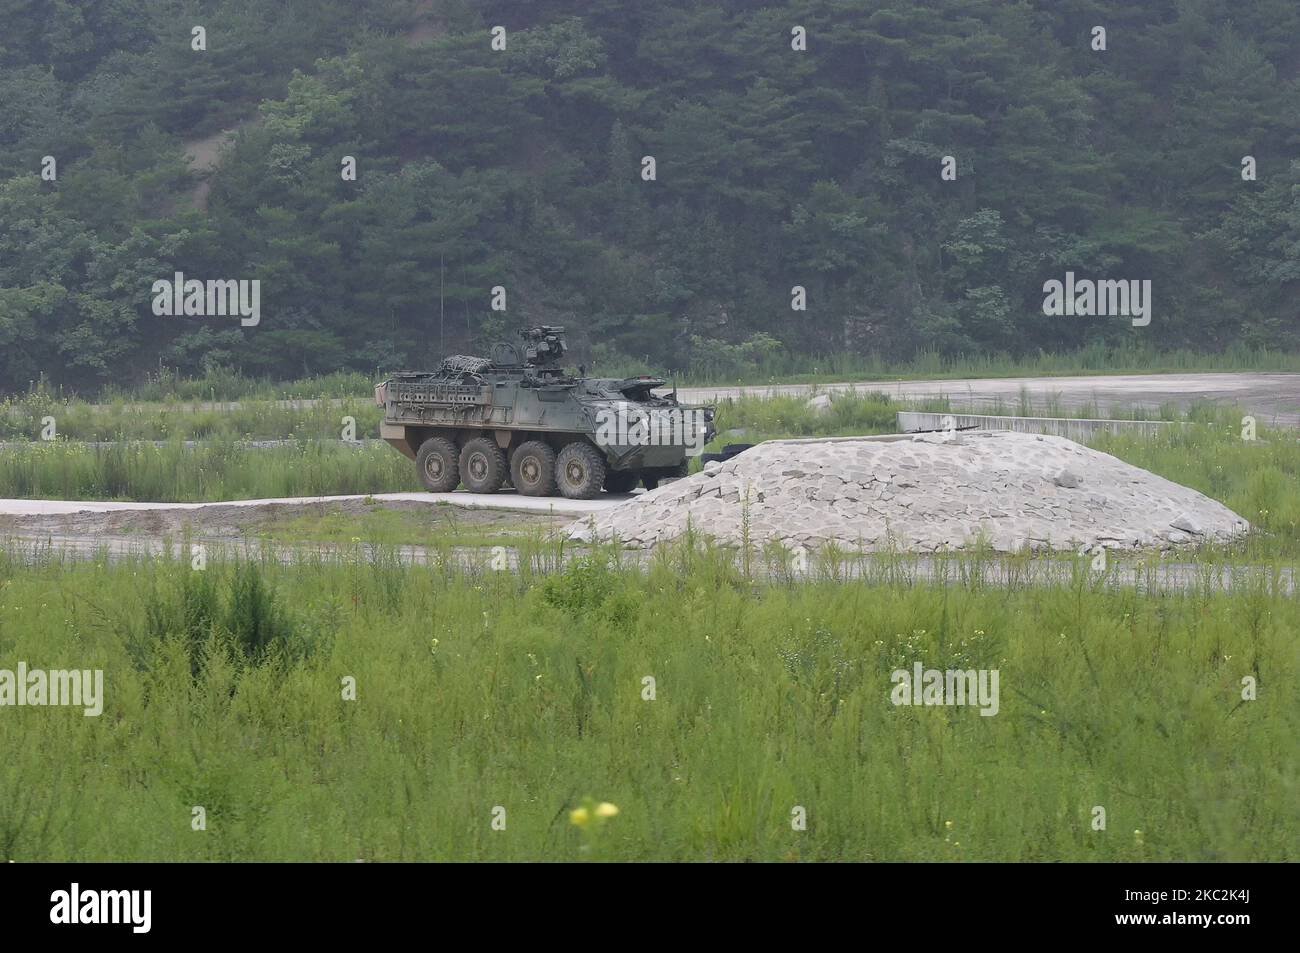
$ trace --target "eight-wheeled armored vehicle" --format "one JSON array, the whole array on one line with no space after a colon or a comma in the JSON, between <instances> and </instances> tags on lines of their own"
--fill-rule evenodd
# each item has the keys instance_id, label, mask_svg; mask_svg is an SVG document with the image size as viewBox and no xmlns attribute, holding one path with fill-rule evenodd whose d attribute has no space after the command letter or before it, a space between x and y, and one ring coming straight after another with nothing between
<instances>
[{"instance_id":1,"label":"eight-wheeled armored vehicle","mask_svg":"<svg viewBox=\"0 0 1300 953\"><path fill-rule=\"evenodd\" d=\"M499 343L492 348L490 357L450 356L433 372L400 372L376 386L375 402L385 408L379 435L415 463L424 487L433 492L450 492L462 483L471 492L492 493L509 481L520 494L535 496L561 495L575 499L590 499L604 490L617 493L631 492L639 482L651 490L663 479L687 475L688 456L698 454L715 435L713 408L680 405L675 393L655 395L653 391L667 386L665 379L647 376L618 379L569 376L560 363L566 350L563 327L543 326L521 331L522 344Z\"/></svg>"}]
</instances>

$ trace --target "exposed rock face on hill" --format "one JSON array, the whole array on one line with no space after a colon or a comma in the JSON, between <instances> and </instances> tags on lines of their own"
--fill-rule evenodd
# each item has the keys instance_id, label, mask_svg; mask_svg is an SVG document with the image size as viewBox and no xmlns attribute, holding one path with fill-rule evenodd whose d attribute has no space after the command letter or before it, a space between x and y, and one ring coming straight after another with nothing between
<instances>
[{"instance_id":1,"label":"exposed rock face on hill","mask_svg":"<svg viewBox=\"0 0 1300 953\"><path fill-rule=\"evenodd\" d=\"M690 527L727 544L740 544L747 518L751 542L758 546L773 540L812 549L830 540L847 549L930 552L971 548L982 540L998 551L1077 550L1085 545L1121 549L1158 548L1208 541L1227 542L1247 532L1250 524L1226 507L1193 490L1064 438L1007 432L974 431L954 434L766 442L702 473L666 485L569 527L573 539L614 538L636 548L679 537Z\"/></svg>"}]
</instances>

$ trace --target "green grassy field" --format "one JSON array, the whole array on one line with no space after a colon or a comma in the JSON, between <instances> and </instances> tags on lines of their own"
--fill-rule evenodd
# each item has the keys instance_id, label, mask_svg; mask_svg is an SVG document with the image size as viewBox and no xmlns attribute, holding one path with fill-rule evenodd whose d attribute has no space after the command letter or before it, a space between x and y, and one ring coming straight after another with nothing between
<instances>
[{"instance_id":1,"label":"green grassy field","mask_svg":"<svg viewBox=\"0 0 1300 953\"><path fill-rule=\"evenodd\" d=\"M213 562L201 573L184 561L28 565L0 556L0 667L103 669L106 702L99 718L68 708L0 708L0 861L75 860L1081 860L1086 861L1295 860L1300 831L1295 745L1300 719L1295 693L1300 602L1258 587L1231 595L1140 596L1069 585L1046 591L870 584L755 585L718 555L678 547L642 574L616 568L599 554L551 577L399 567L383 550L357 550L354 559L293 565ZM1000 709L988 718L971 707L894 707L889 673L913 666L999 670ZM618 816L579 828L569 815L586 801L616 804ZM1258 679L1258 700L1242 700L1243 677ZM204 808L207 830L192 830L193 808ZM806 810L806 831L791 828L796 806ZM1106 830L1093 830L1094 807L1105 808ZM343 700L344 678L355 678L356 700ZM494 808L504 808L505 830L493 829Z\"/></svg>"}]
</instances>

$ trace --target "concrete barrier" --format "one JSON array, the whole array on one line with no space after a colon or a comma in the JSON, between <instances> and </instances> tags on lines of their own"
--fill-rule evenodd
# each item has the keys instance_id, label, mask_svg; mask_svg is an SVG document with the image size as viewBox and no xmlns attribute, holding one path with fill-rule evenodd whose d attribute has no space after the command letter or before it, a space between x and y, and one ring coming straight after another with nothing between
<instances>
[{"instance_id":1,"label":"concrete barrier","mask_svg":"<svg viewBox=\"0 0 1300 953\"><path fill-rule=\"evenodd\" d=\"M1000 416L955 413L950 414L899 411L897 417L899 430L905 433L943 430L945 417L952 417L956 427L1055 435L1082 442L1099 433L1134 432L1152 436L1165 432L1171 427L1183 427L1182 422L1068 418Z\"/></svg>"}]
</instances>

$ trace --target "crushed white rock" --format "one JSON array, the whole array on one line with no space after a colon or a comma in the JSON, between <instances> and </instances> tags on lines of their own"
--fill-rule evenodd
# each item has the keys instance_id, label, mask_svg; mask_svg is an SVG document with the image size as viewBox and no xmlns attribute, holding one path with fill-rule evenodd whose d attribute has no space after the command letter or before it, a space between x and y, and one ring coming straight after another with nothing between
<instances>
[{"instance_id":1,"label":"crushed white rock","mask_svg":"<svg viewBox=\"0 0 1300 953\"><path fill-rule=\"evenodd\" d=\"M999 551L1077 550L1083 546L1132 549L1232 540L1249 531L1249 523L1225 506L1193 490L1061 437L1000 431L965 431L947 434L766 442L693 476L669 483L572 525L568 531L572 540L616 539L631 547L646 547L682 536L690 528L728 545L741 545L747 521L750 542L757 547L769 542L813 548L830 541L850 550L931 552L969 548L982 542Z\"/></svg>"}]
</instances>

